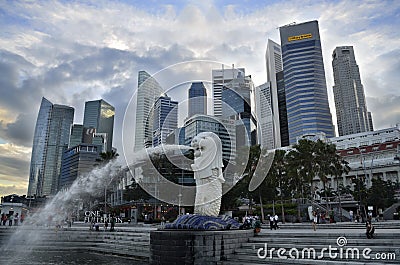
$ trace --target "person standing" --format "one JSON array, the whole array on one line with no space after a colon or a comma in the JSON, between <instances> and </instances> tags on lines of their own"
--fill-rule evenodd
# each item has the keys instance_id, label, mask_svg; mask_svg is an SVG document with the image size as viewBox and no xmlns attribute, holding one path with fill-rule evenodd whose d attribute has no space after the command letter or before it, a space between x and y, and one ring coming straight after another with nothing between
<instances>
[{"instance_id":1,"label":"person standing","mask_svg":"<svg viewBox=\"0 0 400 265\"><path fill-rule=\"evenodd\" d=\"M349 212L350 218L350 222L353 222L354 213L351 209Z\"/></svg>"},{"instance_id":2,"label":"person standing","mask_svg":"<svg viewBox=\"0 0 400 265\"><path fill-rule=\"evenodd\" d=\"M275 214L274 219L274 223L275 229L279 229L278 224L278 222L279 218L277 214Z\"/></svg>"},{"instance_id":3,"label":"person standing","mask_svg":"<svg viewBox=\"0 0 400 265\"><path fill-rule=\"evenodd\" d=\"M3 222L5 214L3 213L1 216L0 222L0 226L1 224L5 225Z\"/></svg>"},{"instance_id":4,"label":"person standing","mask_svg":"<svg viewBox=\"0 0 400 265\"><path fill-rule=\"evenodd\" d=\"M18 226L19 218L19 213L16 213L14 217L14 225L17 226Z\"/></svg>"},{"instance_id":5,"label":"person standing","mask_svg":"<svg viewBox=\"0 0 400 265\"><path fill-rule=\"evenodd\" d=\"M9 224L9 226L12 226L13 222L13 214L9 214L8 218Z\"/></svg>"},{"instance_id":6,"label":"person standing","mask_svg":"<svg viewBox=\"0 0 400 265\"><path fill-rule=\"evenodd\" d=\"M3 213L2 217L2 221L1 219L3 226L6 226L7 219L7 215Z\"/></svg>"},{"instance_id":7,"label":"person standing","mask_svg":"<svg viewBox=\"0 0 400 265\"><path fill-rule=\"evenodd\" d=\"M116 219L113 215L111 218L111 223L110 232L111 232L115 231L115 227Z\"/></svg>"},{"instance_id":8,"label":"person standing","mask_svg":"<svg viewBox=\"0 0 400 265\"><path fill-rule=\"evenodd\" d=\"M313 210L313 215L312 226L314 231L316 231L316 228L318 221L317 213L314 211Z\"/></svg>"},{"instance_id":9,"label":"person standing","mask_svg":"<svg viewBox=\"0 0 400 265\"><path fill-rule=\"evenodd\" d=\"M270 223L270 230L272 230L274 228L276 231L276 228L274 224L274 217L272 214L270 217L269 215Z\"/></svg>"}]
</instances>

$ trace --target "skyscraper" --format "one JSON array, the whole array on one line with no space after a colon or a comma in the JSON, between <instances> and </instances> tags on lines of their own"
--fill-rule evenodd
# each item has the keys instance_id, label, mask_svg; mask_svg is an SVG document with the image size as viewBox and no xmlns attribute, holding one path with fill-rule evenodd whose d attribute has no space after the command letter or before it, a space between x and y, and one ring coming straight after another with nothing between
<instances>
[{"instance_id":1,"label":"skyscraper","mask_svg":"<svg viewBox=\"0 0 400 265\"><path fill-rule=\"evenodd\" d=\"M74 117L74 109L68 106L53 104L45 98L42 98L35 129L32 150L29 181L28 192L28 196L46 196L54 194L57 192L61 166L62 153L68 148L70 130Z\"/></svg>"},{"instance_id":2,"label":"skyscraper","mask_svg":"<svg viewBox=\"0 0 400 265\"><path fill-rule=\"evenodd\" d=\"M281 141L280 146L283 147L288 146L290 145L289 140L288 121L286 103L286 95L285 88L283 71L281 71L276 74L277 90L278 97L279 117L280 141Z\"/></svg>"},{"instance_id":3,"label":"skyscraper","mask_svg":"<svg viewBox=\"0 0 400 265\"><path fill-rule=\"evenodd\" d=\"M332 55L332 62L334 78L334 84L333 88L336 110L338 131L340 136L364 132L371 131L370 124L371 115L368 113L366 103L363 85L362 86L360 75L359 68L356 62L353 47L351 46L343 46L341 47L336 47Z\"/></svg>"},{"instance_id":4,"label":"skyscraper","mask_svg":"<svg viewBox=\"0 0 400 265\"><path fill-rule=\"evenodd\" d=\"M328 101L326 82L325 75L318 24L317 20L304 23L284 26L280 27L280 31L282 54L286 102L288 122L289 138L290 144L296 143L298 137L311 134L323 133L328 137L334 137L334 129Z\"/></svg>"},{"instance_id":5,"label":"skyscraper","mask_svg":"<svg viewBox=\"0 0 400 265\"><path fill-rule=\"evenodd\" d=\"M275 148L275 144L276 140L274 136L272 106L272 98L271 94L272 94L270 82L267 82L255 88L255 96L256 116L258 124L257 136L258 142L262 148L272 149Z\"/></svg>"},{"instance_id":6,"label":"skyscraper","mask_svg":"<svg viewBox=\"0 0 400 265\"><path fill-rule=\"evenodd\" d=\"M239 70L237 77L233 78L230 82L225 83L223 87L221 96L222 100L222 119L231 119L235 121L236 129L236 138L238 146L251 146L251 132L252 124L251 105L250 94L253 89L253 84L250 76L244 76Z\"/></svg>"},{"instance_id":7,"label":"skyscraper","mask_svg":"<svg viewBox=\"0 0 400 265\"><path fill-rule=\"evenodd\" d=\"M261 146L268 149L272 149L281 146L280 119L280 111L279 113L280 106L278 103L278 96L277 73L282 71L282 58L280 45L269 39L268 39L265 57L266 63L267 81L265 84L261 85L256 88L255 96L257 113L257 120L259 124L258 133L258 140Z\"/></svg>"},{"instance_id":8,"label":"skyscraper","mask_svg":"<svg viewBox=\"0 0 400 265\"><path fill-rule=\"evenodd\" d=\"M191 86L188 91L188 97L189 101L188 108L188 116L190 117L196 114L202 114L206 115L207 113L207 94L206 89L203 83L204 82L193 82Z\"/></svg>"},{"instance_id":9,"label":"skyscraper","mask_svg":"<svg viewBox=\"0 0 400 265\"><path fill-rule=\"evenodd\" d=\"M155 102L160 96L163 92L162 88L155 78L154 78L144 71L139 71L138 76L138 87L136 101L136 115L135 134L134 151L138 151L144 148L152 146L153 128L153 110Z\"/></svg>"},{"instance_id":10,"label":"skyscraper","mask_svg":"<svg viewBox=\"0 0 400 265\"><path fill-rule=\"evenodd\" d=\"M96 128L96 133L100 133L105 134L106 138L107 145L107 149L102 152L108 152L112 151L113 131L115 111L114 107L102 99L98 100L85 102L85 106L83 126L86 128Z\"/></svg>"},{"instance_id":11,"label":"skyscraper","mask_svg":"<svg viewBox=\"0 0 400 265\"><path fill-rule=\"evenodd\" d=\"M212 71L213 93L214 115L215 116L222 116L222 94L223 88L225 84L230 82L235 78L237 77L239 73L243 76L245 76L245 69L243 68L235 68L233 67L229 69L225 69L223 65L221 69L213 69Z\"/></svg>"},{"instance_id":12,"label":"skyscraper","mask_svg":"<svg viewBox=\"0 0 400 265\"><path fill-rule=\"evenodd\" d=\"M178 117L178 102L170 100L172 99L166 95L162 95L164 96L159 97L156 102L154 107L153 128L153 146L158 146L158 145L166 143L167 136L171 133L177 128L178 122L177 123Z\"/></svg>"}]
</instances>

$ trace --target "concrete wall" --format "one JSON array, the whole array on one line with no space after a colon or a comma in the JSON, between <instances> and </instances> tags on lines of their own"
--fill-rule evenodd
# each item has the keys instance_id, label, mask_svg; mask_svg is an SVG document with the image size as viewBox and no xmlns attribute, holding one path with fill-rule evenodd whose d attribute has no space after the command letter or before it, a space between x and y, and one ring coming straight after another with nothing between
<instances>
[{"instance_id":1,"label":"concrete wall","mask_svg":"<svg viewBox=\"0 0 400 265\"><path fill-rule=\"evenodd\" d=\"M150 235L150 264L214 264L219 261L228 259L234 252L234 250L240 247L243 242L248 242L249 238L254 236L253 230L240 230L218 231L191 231L169 230L160 230L158 231L152 231Z\"/></svg>"}]
</instances>

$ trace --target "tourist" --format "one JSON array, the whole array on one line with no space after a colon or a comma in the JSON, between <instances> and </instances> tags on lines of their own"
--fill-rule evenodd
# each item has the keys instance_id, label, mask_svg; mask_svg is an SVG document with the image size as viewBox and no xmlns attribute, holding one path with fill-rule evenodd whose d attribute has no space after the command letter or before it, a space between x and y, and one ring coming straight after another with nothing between
<instances>
[{"instance_id":1,"label":"tourist","mask_svg":"<svg viewBox=\"0 0 400 265\"><path fill-rule=\"evenodd\" d=\"M366 235L368 239L373 239L373 237L375 230L374 226L373 226L371 221L367 221L366 226Z\"/></svg>"},{"instance_id":2,"label":"tourist","mask_svg":"<svg viewBox=\"0 0 400 265\"><path fill-rule=\"evenodd\" d=\"M318 221L317 215L315 211L313 211L313 215L312 226L313 230L316 231L316 228Z\"/></svg>"},{"instance_id":3,"label":"tourist","mask_svg":"<svg viewBox=\"0 0 400 265\"><path fill-rule=\"evenodd\" d=\"M115 227L116 219L113 215L111 218L111 222L109 223L111 223L110 232L111 232L115 231Z\"/></svg>"},{"instance_id":4,"label":"tourist","mask_svg":"<svg viewBox=\"0 0 400 265\"><path fill-rule=\"evenodd\" d=\"M13 222L13 214L9 214L8 218L9 224L9 226L12 226Z\"/></svg>"},{"instance_id":5,"label":"tourist","mask_svg":"<svg viewBox=\"0 0 400 265\"><path fill-rule=\"evenodd\" d=\"M19 213L16 213L14 217L14 225L17 226L18 226L19 217Z\"/></svg>"},{"instance_id":6,"label":"tourist","mask_svg":"<svg viewBox=\"0 0 400 265\"><path fill-rule=\"evenodd\" d=\"M4 227L6 225L7 217L5 213L3 213L1 217L0 223L1 225L1 222Z\"/></svg>"},{"instance_id":7,"label":"tourist","mask_svg":"<svg viewBox=\"0 0 400 265\"><path fill-rule=\"evenodd\" d=\"M349 212L350 218L350 222L353 222L353 219L354 213L351 209Z\"/></svg>"},{"instance_id":8,"label":"tourist","mask_svg":"<svg viewBox=\"0 0 400 265\"><path fill-rule=\"evenodd\" d=\"M279 230L278 224L278 220L279 218L277 214L275 214L274 219L274 225L276 230L278 228Z\"/></svg>"},{"instance_id":9,"label":"tourist","mask_svg":"<svg viewBox=\"0 0 400 265\"><path fill-rule=\"evenodd\" d=\"M275 220L274 222L274 216L270 215L272 216L268 215L269 216L270 224L270 230L272 230L274 228L276 231L276 228L274 224Z\"/></svg>"}]
</instances>

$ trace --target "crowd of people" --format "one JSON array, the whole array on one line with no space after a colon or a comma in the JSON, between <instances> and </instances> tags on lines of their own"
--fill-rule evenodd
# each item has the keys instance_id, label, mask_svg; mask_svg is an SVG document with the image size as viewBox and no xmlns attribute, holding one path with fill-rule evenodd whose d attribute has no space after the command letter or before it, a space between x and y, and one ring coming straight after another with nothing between
<instances>
[{"instance_id":1,"label":"crowd of people","mask_svg":"<svg viewBox=\"0 0 400 265\"><path fill-rule=\"evenodd\" d=\"M22 224L24 220L24 215L19 216L19 213L12 214L8 214L3 213L1 216L0 225L7 226L18 226L20 222Z\"/></svg>"}]
</instances>

